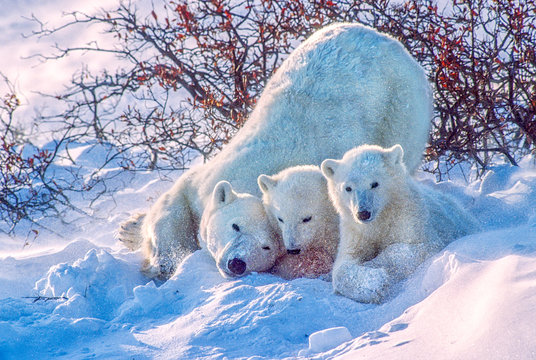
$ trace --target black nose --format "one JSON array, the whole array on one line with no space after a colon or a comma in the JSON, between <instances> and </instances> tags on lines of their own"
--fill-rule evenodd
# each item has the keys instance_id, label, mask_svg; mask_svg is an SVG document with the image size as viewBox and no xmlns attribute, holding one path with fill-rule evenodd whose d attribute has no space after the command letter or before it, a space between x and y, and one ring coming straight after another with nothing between
<instances>
[{"instance_id":1,"label":"black nose","mask_svg":"<svg viewBox=\"0 0 536 360\"><path fill-rule=\"evenodd\" d=\"M365 221L370 219L371 215L372 214L368 211L359 211L358 214L358 219L362 221Z\"/></svg>"},{"instance_id":2,"label":"black nose","mask_svg":"<svg viewBox=\"0 0 536 360\"><path fill-rule=\"evenodd\" d=\"M291 250L287 250L287 253L291 255L296 255L300 254L300 251L302 250L298 249L293 249Z\"/></svg>"},{"instance_id":3,"label":"black nose","mask_svg":"<svg viewBox=\"0 0 536 360\"><path fill-rule=\"evenodd\" d=\"M246 263L242 260L237 258L233 258L233 259L228 261L228 268L233 274L237 275L241 275L245 272L246 268Z\"/></svg>"}]
</instances>

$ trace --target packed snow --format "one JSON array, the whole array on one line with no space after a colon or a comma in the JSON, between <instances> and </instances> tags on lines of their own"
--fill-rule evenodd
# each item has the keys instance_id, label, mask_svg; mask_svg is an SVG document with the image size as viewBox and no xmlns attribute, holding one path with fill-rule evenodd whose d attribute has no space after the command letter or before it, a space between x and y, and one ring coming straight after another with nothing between
<instances>
[{"instance_id":1,"label":"packed snow","mask_svg":"<svg viewBox=\"0 0 536 360\"><path fill-rule=\"evenodd\" d=\"M49 222L56 234L43 231L34 239L0 237L0 359L52 358L59 359L113 358L200 359L330 359L334 358L353 359L525 359L536 358L535 316L536 292L536 170L533 158L526 158L518 168L502 163L489 171L482 180L467 184L459 177L436 184L430 175L419 173L418 179L456 197L483 223L484 231L455 241L425 263L408 279L398 285L393 296L381 305L361 304L333 293L330 281L319 279L299 279L288 281L267 273L255 273L239 279L223 279L209 253L200 250L188 257L169 281L163 283L150 280L140 273L141 252L130 252L115 240L114 233L119 223L135 212L145 210L172 182L150 173L129 174L116 169L115 185L122 188L113 199L101 200L90 215L80 215L67 225L55 218ZM83 147L78 155L89 169L98 152Z\"/></svg>"}]
</instances>

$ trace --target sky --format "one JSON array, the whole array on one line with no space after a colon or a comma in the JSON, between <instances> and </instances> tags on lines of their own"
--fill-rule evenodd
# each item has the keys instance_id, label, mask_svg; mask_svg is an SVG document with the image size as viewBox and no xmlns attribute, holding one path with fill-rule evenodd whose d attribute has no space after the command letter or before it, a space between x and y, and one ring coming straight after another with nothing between
<instances>
[{"instance_id":1,"label":"sky","mask_svg":"<svg viewBox=\"0 0 536 360\"><path fill-rule=\"evenodd\" d=\"M40 38L36 36L31 36L32 32L39 30L39 23L29 20L34 16L44 23L51 27L59 25L68 20L65 14L76 10L92 13L104 7L108 7L117 2L104 0L85 1L79 0L0 0L1 11L0 20L0 72L6 76L14 85L23 106L17 113L19 119L29 119L36 109L46 104L46 100L41 97L38 93L56 94L62 90L69 82L73 73L85 65L94 70L99 70L112 61L117 61L101 54L73 54L63 59L44 63L34 56L39 54L50 55L54 53L54 45L68 46L83 45L93 40L106 41L107 37L103 34L103 30L92 27L80 26L72 30L59 32L52 38ZM4 90L3 85L0 89Z\"/></svg>"}]
</instances>

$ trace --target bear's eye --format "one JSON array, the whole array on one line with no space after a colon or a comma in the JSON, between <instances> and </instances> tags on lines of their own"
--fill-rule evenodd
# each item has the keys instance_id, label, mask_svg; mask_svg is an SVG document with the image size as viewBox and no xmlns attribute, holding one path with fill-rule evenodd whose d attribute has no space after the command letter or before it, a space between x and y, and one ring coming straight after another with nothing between
<instances>
[{"instance_id":1,"label":"bear's eye","mask_svg":"<svg viewBox=\"0 0 536 360\"><path fill-rule=\"evenodd\" d=\"M345 189L346 192L351 192L352 190L353 189L349 186L348 185Z\"/></svg>"},{"instance_id":2,"label":"bear's eye","mask_svg":"<svg viewBox=\"0 0 536 360\"><path fill-rule=\"evenodd\" d=\"M241 231L240 230L240 228L237 224L233 223L232 226L233 230L237 232Z\"/></svg>"},{"instance_id":3,"label":"bear's eye","mask_svg":"<svg viewBox=\"0 0 536 360\"><path fill-rule=\"evenodd\" d=\"M309 222L312 218L312 216L308 216L310 217L305 218L301 221L303 221L303 223L305 223Z\"/></svg>"},{"instance_id":4,"label":"bear's eye","mask_svg":"<svg viewBox=\"0 0 536 360\"><path fill-rule=\"evenodd\" d=\"M270 250L270 247L268 246L263 246L262 249L265 250Z\"/></svg>"},{"instance_id":5,"label":"bear's eye","mask_svg":"<svg viewBox=\"0 0 536 360\"><path fill-rule=\"evenodd\" d=\"M282 223L284 223L283 219L279 217L278 216L278 221Z\"/></svg>"},{"instance_id":6,"label":"bear's eye","mask_svg":"<svg viewBox=\"0 0 536 360\"><path fill-rule=\"evenodd\" d=\"M378 182L373 182L371 185L371 189L377 188L379 186Z\"/></svg>"}]
</instances>

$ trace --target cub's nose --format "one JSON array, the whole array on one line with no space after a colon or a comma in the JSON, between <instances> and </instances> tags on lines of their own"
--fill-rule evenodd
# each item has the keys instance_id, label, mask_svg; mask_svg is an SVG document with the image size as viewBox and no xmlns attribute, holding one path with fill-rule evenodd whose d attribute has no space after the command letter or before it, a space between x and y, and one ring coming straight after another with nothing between
<instances>
[{"instance_id":1,"label":"cub's nose","mask_svg":"<svg viewBox=\"0 0 536 360\"><path fill-rule=\"evenodd\" d=\"M366 221L370 219L371 215L372 214L368 211L364 210L365 211L359 211L358 214L358 219L362 221Z\"/></svg>"},{"instance_id":2,"label":"cub's nose","mask_svg":"<svg viewBox=\"0 0 536 360\"><path fill-rule=\"evenodd\" d=\"M233 274L237 275L241 275L245 272L246 268L246 263L242 260L237 258L233 258L233 259L228 261L227 267Z\"/></svg>"},{"instance_id":3,"label":"cub's nose","mask_svg":"<svg viewBox=\"0 0 536 360\"><path fill-rule=\"evenodd\" d=\"M287 253L291 255L296 255L300 254L301 250L298 248L299 249L295 249L287 250Z\"/></svg>"}]
</instances>

